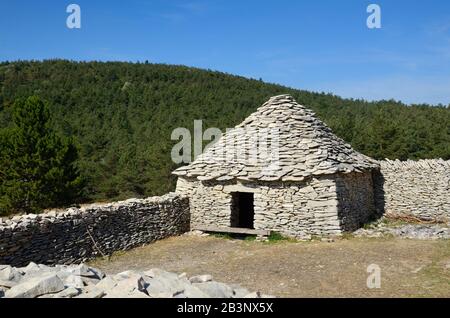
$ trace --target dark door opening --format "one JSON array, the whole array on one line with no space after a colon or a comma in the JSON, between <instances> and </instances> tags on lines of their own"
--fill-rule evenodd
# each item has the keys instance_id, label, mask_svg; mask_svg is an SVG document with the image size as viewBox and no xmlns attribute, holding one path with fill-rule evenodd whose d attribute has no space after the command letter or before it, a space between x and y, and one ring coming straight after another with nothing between
<instances>
[{"instance_id":1,"label":"dark door opening","mask_svg":"<svg viewBox=\"0 0 450 318\"><path fill-rule=\"evenodd\" d=\"M236 192L232 194L232 200L231 227L245 228L252 229L254 228L254 194L252 193Z\"/></svg>"}]
</instances>

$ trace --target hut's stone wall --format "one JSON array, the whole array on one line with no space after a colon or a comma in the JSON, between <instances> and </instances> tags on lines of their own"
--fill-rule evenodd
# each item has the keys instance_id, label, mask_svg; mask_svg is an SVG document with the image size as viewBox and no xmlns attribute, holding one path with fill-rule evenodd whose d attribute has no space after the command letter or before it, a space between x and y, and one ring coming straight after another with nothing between
<instances>
[{"instance_id":1,"label":"hut's stone wall","mask_svg":"<svg viewBox=\"0 0 450 318\"><path fill-rule=\"evenodd\" d=\"M194 179L189 181L183 178L178 178L177 182L176 191L178 193L189 198L190 212L191 216L190 220L191 228L201 225L211 225L225 227L230 226L231 201L231 195L223 192L224 184L208 184Z\"/></svg>"},{"instance_id":2,"label":"hut's stone wall","mask_svg":"<svg viewBox=\"0 0 450 318\"><path fill-rule=\"evenodd\" d=\"M255 195L255 228L271 230L276 231L285 235L296 237L302 237L310 235L337 235L341 233L340 224L338 217L338 204L335 181L332 178L318 177L305 182L293 184L285 183L267 184L261 188L261 192Z\"/></svg>"},{"instance_id":3,"label":"hut's stone wall","mask_svg":"<svg viewBox=\"0 0 450 318\"><path fill-rule=\"evenodd\" d=\"M189 197L191 214L191 228L207 225L230 227L233 206L232 197L232 192L252 192L254 196L254 208L255 212L254 225L255 229L262 229L276 231L289 236L300 237L311 235L338 235L344 230L356 228L356 224L360 224L366 221L374 210L372 178L370 173L354 173L347 175L317 176L302 182L291 183L281 182L257 182L241 183L201 181L190 179L178 178L177 192ZM353 201L338 199L338 190L340 195L348 195Z\"/></svg>"},{"instance_id":4,"label":"hut's stone wall","mask_svg":"<svg viewBox=\"0 0 450 318\"><path fill-rule=\"evenodd\" d=\"M441 159L432 159L434 160L404 161L380 161L380 173L375 176L375 192L377 209L387 215L408 215L423 219L438 220L450 220L450 161L446 161Z\"/></svg>"},{"instance_id":5,"label":"hut's stone wall","mask_svg":"<svg viewBox=\"0 0 450 318\"><path fill-rule=\"evenodd\" d=\"M163 196L144 199L132 199L125 201L99 205L94 205L80 209L73 208L59 212L51 212L38 215L32 215L16 216L11 219L0 219L0 264L9 264L15 266L23 266L31 262L47 264L63 264L78 263L105 254L110 254L115 251L124 250L167 237L180 234L189 230L189 206L187 198L182 198L172 193Z\"/></svg>"}]
</instances>

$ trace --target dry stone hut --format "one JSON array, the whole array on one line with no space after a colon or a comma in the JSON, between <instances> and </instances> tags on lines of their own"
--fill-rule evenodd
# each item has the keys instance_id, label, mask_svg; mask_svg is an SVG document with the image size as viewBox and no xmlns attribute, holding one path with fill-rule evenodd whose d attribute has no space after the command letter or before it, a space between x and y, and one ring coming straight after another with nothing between
<instances>
[{"instance_id":1,"label":"dry stone hut","mask_svg":"<svg viewBox=\"0 0 450 318\"><path fill-rule=\"evenodd\" d=\"M379 169L378 162L357 152L342 140L333 134L330 128L318 119L312 111L299 104L289 95L273 96L239 125L222 136L219 141L209 148L192 163L172 172L178 176L177 192L189 197L191 214L191 229L210 227L259 229L276 231L288 236L301 237L312 235L338 235L345 231L355 230L368 220L374 213L374 201L372 172Z\"/></svg>"}]
</instances>

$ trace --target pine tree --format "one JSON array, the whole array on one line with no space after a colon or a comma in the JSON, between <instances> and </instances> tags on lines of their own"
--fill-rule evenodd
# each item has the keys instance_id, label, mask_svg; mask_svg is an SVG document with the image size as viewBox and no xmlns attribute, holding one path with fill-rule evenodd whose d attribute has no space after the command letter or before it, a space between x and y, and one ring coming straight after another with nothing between
<instances>
[{"instance_id":1,"label":"pine tree","mask_svg":"<svg viewBox=\"0 0 450 318\"><path fill-rule=\"evenodd\" d=\"M74 202L81 197L83 182L75 165L78 155L76 147L71 139L63 140L54 133L50 126L50 114L48 106L37 97L17 100L14 105L13 114L13 126L0 133L0 214L15 212L37 213L45 208L65 205Z\"/></svg>"}]
</instances>

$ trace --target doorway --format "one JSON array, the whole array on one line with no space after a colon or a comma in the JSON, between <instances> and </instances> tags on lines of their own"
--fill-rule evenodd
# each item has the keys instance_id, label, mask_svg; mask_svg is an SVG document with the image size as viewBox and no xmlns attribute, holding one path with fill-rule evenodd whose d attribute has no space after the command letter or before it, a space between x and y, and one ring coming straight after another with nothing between
<instances>
[{"instance_id":1,"label":"doorway","mask_svg":"<svg viewBox=\"0 0 450 318\"><path fill-rule=\"evenodd\" d=\"M231 218L231 227L243 228L254 229L254 193L237 192L233 192L232 195Z\"/></svg>"}]
</instances>

